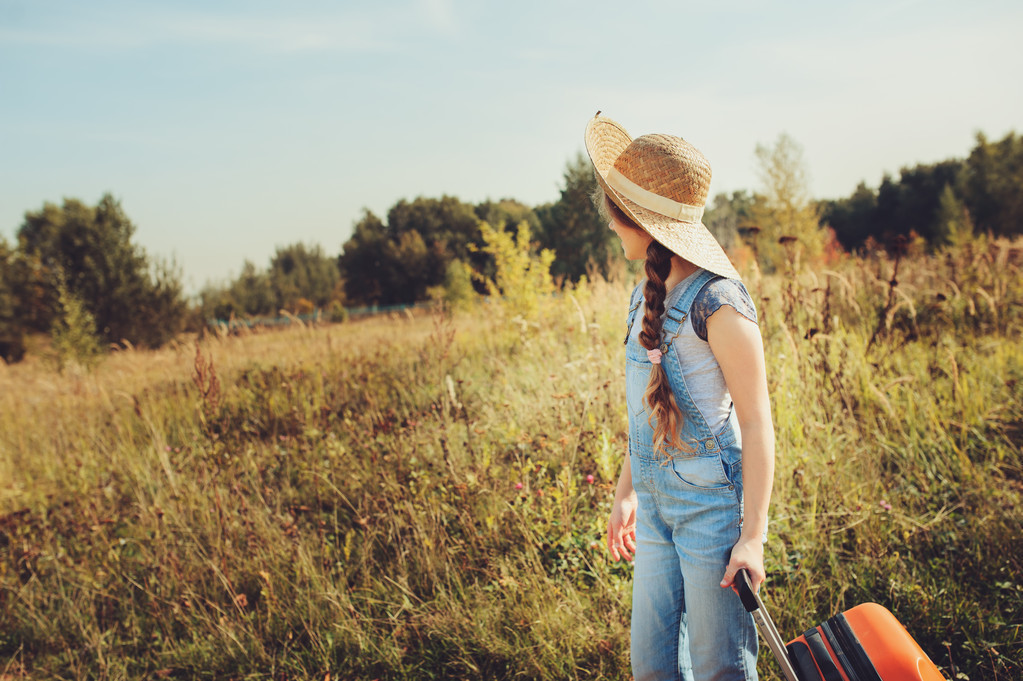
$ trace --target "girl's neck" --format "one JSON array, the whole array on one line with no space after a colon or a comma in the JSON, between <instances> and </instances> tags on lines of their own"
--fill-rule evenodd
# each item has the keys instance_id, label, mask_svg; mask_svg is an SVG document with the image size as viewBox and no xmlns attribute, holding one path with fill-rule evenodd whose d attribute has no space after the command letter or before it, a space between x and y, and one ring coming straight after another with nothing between
<instances>
[{"instance_id":1,"label":"girl's neck","mask_svg":"<svg viewBox=\"0 0 1023 681\"><path fill-rule=\"evenodd\" d=\"M669 291L675 286L692 274L698 269L696 265L676 255L672 257L672 265L670 273L665 282L665 291Z\"/></svg>"}]
</instances>

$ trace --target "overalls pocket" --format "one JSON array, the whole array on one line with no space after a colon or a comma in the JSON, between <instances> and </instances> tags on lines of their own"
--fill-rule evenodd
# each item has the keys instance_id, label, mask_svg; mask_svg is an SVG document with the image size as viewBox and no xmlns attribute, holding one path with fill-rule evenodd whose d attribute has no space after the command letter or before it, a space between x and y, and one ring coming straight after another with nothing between
<instances>
[{"instance_id":1,"label":"overalls pocket","mask_svg":"<svg viewBox=\"0 0 1023 681\"><path fill-rule=\"evenodd\" d=\"M706 491L710 490L728 492L733 488L722 462L721 456L718 451L707 453L701 452L695 456L676 451L668 464L679 482L686 486Z\"/></svg>"}]
</instances>

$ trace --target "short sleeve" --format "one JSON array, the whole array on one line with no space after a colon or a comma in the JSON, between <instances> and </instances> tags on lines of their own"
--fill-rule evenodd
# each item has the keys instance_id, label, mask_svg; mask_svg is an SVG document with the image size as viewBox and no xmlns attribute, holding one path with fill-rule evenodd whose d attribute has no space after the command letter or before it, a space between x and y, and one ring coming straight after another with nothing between
<instances>
[{"instance_id":1,"label":"short sleeve","mask_svg":"<svg viewBox=\"0 0 1023 681\"><path fill-rule=\"evenodd\" d=\"M697 295L691 307L690 318L695 333L702 340L707 341L707 321L722 305L728 305L734 309L740 314L754 323L758 323L756 311L751 297L742 282L736 279L718 278L705 285Z\"/></svg>"}]
</instances>

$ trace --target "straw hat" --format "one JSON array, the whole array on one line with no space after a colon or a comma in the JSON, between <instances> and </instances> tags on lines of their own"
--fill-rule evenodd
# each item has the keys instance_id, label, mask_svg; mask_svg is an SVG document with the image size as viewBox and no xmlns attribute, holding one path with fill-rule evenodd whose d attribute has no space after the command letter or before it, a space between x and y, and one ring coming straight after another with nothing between
<instances>
[{"instance_id":1,"label":"straw hat","mask_svg":"<svg viewBox=\"0 0 1023 681\"><path fill-rule=\"evenodd\" d=\"M716 239L701 221L709 190L711 171L709 163L701 152L680 137L660 134L644 135L633 140L621 125L598 113L588 124L585 131L585 144L599 183L609 198L657 241L674 253L704 269L729 278L741 278Z\"/></svg>"}]
</instances>

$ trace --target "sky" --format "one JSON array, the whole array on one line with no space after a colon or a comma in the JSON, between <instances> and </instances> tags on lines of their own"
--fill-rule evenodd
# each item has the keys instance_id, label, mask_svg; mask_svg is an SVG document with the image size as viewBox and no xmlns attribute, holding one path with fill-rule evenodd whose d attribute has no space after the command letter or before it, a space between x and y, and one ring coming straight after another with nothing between
<instances>
[{"instance_id":1,"label":"sky","mask_svg":"<svg viewBox=\"0 0 1023 681\"><path fill-rule=\"evenodd\" d=\"M583 150L583 128L597 109L623 124L633 136L656 132L680 135L705 152L715 170L710 194L759 188L755 149L787 134L801 145L813 197L836 198L849 195L861 181L873 187L903 167L967 156L979 131L992 140L1023 129L1023 4L1017 0L879 0L794 2L757 0L588 2L569 0L333 0L202 0L0 0L0 237L13 241L26 213L72 197L94 205L106 192L116 197L136 227L135 241L153 258L174 259L190 293L237 276L245 259L265 268L276 248L301 241L337 255L365 209L383 217L398 200L451 195L468 202L513 198L533 206L557 200L566 163Z\"/></svg>"}]
</instances>

